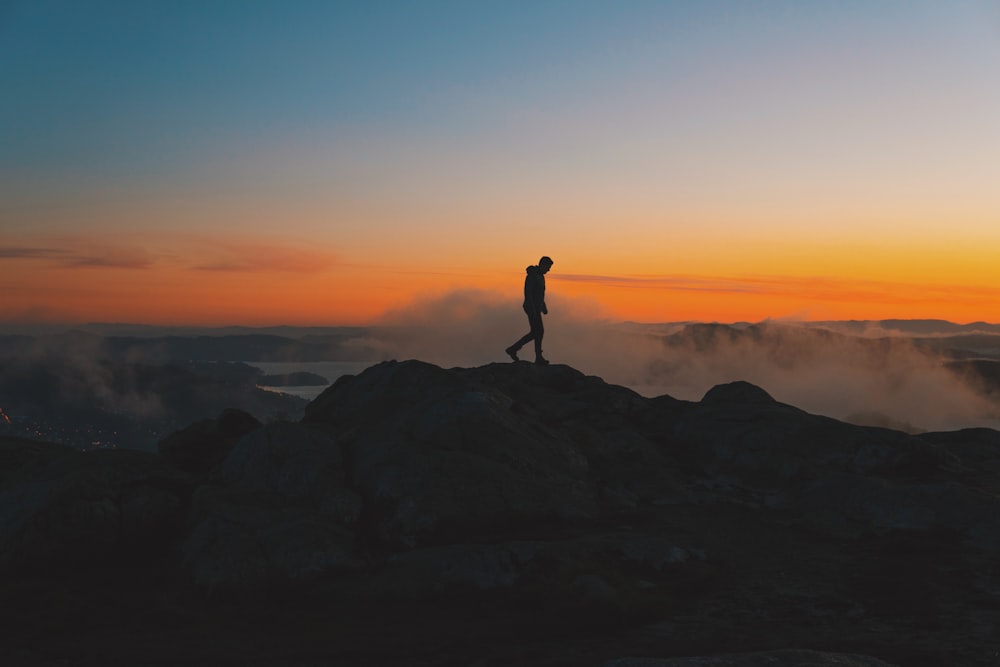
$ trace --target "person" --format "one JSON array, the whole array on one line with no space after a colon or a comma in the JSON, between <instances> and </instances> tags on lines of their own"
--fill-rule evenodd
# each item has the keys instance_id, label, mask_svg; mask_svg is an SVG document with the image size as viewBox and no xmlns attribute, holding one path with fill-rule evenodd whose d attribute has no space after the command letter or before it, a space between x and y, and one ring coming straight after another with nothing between
<instances>
[{"instance_id":1,"label":"person","mask_svg":"<svg viewBox=\"0 0 1000 667\"><path fill-rule=\"evenodd\" d=\"M524 287L524 299L523 308L527 315L531 331L505 350L514 362L519 361L517 353L528 341L534 341L535 355L535 363L542 365L550 363L542 355L542 343L544 332L542 316L548 313L545 301L545 275L550 269L553 264L553 260L547 256L542 256L537 266L527 266Z\"/></svg>"}]
</instances>

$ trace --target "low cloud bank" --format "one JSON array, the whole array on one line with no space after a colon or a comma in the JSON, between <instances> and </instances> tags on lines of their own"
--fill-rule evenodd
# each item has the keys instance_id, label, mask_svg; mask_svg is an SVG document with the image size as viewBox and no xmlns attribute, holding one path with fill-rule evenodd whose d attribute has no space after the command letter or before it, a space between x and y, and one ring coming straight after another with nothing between
<instances>
[{"instance_id":1,"label":"low cloud bank","mask_svg":"<svg viewBox=\"0 0 1000 667\"><path fill-rule=\"evenodd\" d=\"M98 336L70 332L64 334L40 338L19 346L15 355L0 358L3 368L0 378L0 393L19 397L47 409L65 409L71 412L95 407L113 414L124 414L143 419L154 419L164 415L164 407L160 396L150 388L141 389L143 383L138 366L149 353L128 355L117 364L113 364L106 340ZM40 415L46 418L58 418L65 415L55 413Z\"/></svg>"},{"instance_id":2,"label":"low cloud bank","mask_svg":"<svg viewBox=\"0 0 1000 667\"><path fill-rule=\"evenodd\" d=\"M870 330L858 336L809 325L769 322L739 328L722 325L625 325L608 322L595 305L552 296L548 298L550 314L546 319L545 355L555 363L563 363L649 396L668 394L679 399L698 400L714 385L743 379L764 388L777 400L820 414L848 421L907 430L947 430L976 426L1000 427L1000 406L947 368L944 355L919 347L907 336L874 337ZM529 329L519 301L497 293L468 290L423 299L388 314L365 342L387 358L417 358L444 366L469 366L508 361L503 350ZM521 358L533 358L529 345Z\"/></svg>"}]
</instances>

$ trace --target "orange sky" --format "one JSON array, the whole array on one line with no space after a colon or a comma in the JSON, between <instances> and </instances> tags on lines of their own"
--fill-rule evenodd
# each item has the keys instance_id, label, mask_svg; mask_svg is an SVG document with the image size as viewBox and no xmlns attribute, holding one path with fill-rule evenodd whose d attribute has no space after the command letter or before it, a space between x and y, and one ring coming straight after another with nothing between
<instances>
[{"instance_id":1,"label":"orange sky","mask_svg":"<svg viewBox=\"0 0 1000 667\"><path fill-rule=\"evenodd\" d=\"M517 308L525 266L538 260L506 249L506 256L494 256L487 250L451 258L431 254L427 261L398 264L391 253L359 257L365 261L350 261L340 253L305 243L292 244L272 237L232 242L213 236L121 236L112 244L58 236L0 239L6 249L0 281L0 307L7 321L88 322L99 321L168 324L328 325L374 323L387 309L403 307L415 299L468 289L494 292ZM876 248L826 246L785 248L790 257L783 264L779 252L746 242L730 248L720 243L714 260L702 241L687 248L688 259L682 260L684 248L671 249L673 271L654 273L655 262L617 260L617 264L543 248L557 260L549 276L549 300L553 307L586 305L591 313L609 319L653 322L676 321L758 321L766 318L825 319L941 318L959 322L1000 320L1000 289L989 249L940 256Z\"/></svg>"}]
</instances>

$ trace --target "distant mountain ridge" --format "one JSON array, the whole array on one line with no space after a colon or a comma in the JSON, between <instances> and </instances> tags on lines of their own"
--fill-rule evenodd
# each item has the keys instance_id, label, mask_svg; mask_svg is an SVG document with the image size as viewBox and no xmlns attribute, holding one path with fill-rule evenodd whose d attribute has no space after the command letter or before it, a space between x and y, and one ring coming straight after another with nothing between
<instances>
[{"instance_id":1,"label":"distant mountain ridge","mask_svg":"<svg viewBox=\"0 0 1000 667\"><path fill-rule=\"evenodd\" d=\"M147 362L185 361L248 361L281 362L336 361L375 361L386 358L386 350L372 342L379 338L380 327L270 327L172 328L114 324L98 325L33 334L17 333L0 334L0 356L22 356L40 348L85 349L89 354L104 355L114 359L140 359ZM792 322L768 320L758 323L737 323L731 324L700 322L650 324L622 323L609 328L624 335L640 335L670 337L727 336L738 337L747 332L787 329L799 329L817 332L825 331L867 338L889 337L895 335L921 340L938 349L946 350L951 340L961 349L973 347L999 349L1000 325L981 322L961 324L929 319L925 320L867 320Z\"/></svg>"},{"instance_id":2,"label":"distant mountain ridge","mask_svg":"<svg viewBox=\"0 0 1000 667\"><path fill-rule=\"evenodd\" d=\"M1000 324L995 324L978 321L964 324L958 324L946 320L934 319L917 319L913 320L897 319L879 320L818 321L804 323L808 326L823 326L851 330L861 333L874 329L916 336L939 335L948 335L979 332L994 334L1000 334Z\"/></svg>"},{"instance_id":3,"label":"distant mountain ridge","mask_svg":"<svg viewBox=\"0 0 1000 667\"><path fill-rule=\"evenodd\" d=\"M292 339L311 337L322 339L359 338L369 335L378 329L378 325L358 326L310 326L288 325L258 326L235 325L221 326L174 326L131 323L38 324L0 323L0 336L23 336L32 337L56 335L74 331L106 337L125 338L209 337L228 336L273 336ZM980 321L962 324L940 319L826 320L785 320L779 319L756 322L735 322L727 323L704 321L653 322L622 322L615 325L626 329L651 331L676 330L684 326L706 324L743 328L769 322L794 326L830 328L857 334L880 330L908 335L945 335L978 332L1000 334L1000 324Z\"/></svg>"},{"instance_id":4,"label":"distant mountain ridge","mask_svg":"<svg viewBox=\"0 0 1000 667\"><path fill-rule=\"evenodd\" d=\"M281 362L338 360L349 361L370 361L379 353L358 342L359 332L345 332L319 335L307 334L295 337L258 333L206 335L130 336L105 336L81 330L72 330L64 332L37 336L14 335L0 336L0 357L29 355L40 350L81 350L96 358L127 359L139 359L148 363L159 363L171 361L250 361Z\"/></svg>"}]
</instances>

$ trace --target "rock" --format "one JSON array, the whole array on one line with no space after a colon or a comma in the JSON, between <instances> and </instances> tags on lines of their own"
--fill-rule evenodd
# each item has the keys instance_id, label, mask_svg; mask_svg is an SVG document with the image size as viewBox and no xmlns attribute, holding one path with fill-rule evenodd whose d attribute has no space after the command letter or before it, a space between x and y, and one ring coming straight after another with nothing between
<instances>
[{"instance_id":1,"label":"rock","mask_svg":"<svg viewBox=\"0 0 1000 667\"><path fill-rule=\"evenodd\" d=\"M350 527L357 522L361 509L361 498L347 487L343 457L336 439L319 428L284 421L263 426L243 436L233 447L220 467L219 486L204 486L196 493L194 504L195 528L182 546L184 561L196 584L210 589L255 590L267 586L298 582L357 565L355 531Z\"/></svg>"},{"instance_id":2,"label":"rock","mask_svg":"<svg viewBox=\"0 0 1000 667\"><path fill-rule=\"evenodd\" d=\"M370 509L368 534L381 542L407 548L444 531L482 531L495 522L554 520L589 517L596 509L596 498L585 482L588 462L572 445L532 420L526 420L513 411L511 397L462 373L445 371L421 362L387 362L374 367L350 381L339 383L322 394L306 411L306 422L332 424L353 462L352 482Z\"/></svg>"},{"instance_id":3,"label":"rock","mask_svg":"<svg viewBox=\"0 0 1000 667\"><path fill-rule=\"evenodd\" d=\"M261 423L249 414L237 409L227 409L216 419L197 422L164 438L158 445L158 450L161 456L182 470L189 472L205 472L220 464L239 438L259 427Z\"/></svg>"},{"instance_id":4,"label":"rock","mask_svg":"<svg viewBox=\"0 0 1000 667\"><path fill-rule=\"evenodd\" d=\"M240 591L245 593L264 592L268 587L305 582L334 570L357 567L359 563L354 554L355 539L352 533L317 510L293 506L275 506L265 503L255 503L256 498L227 493L224 489L202 487L196 497L200 518L182 546L183 563L196 585L212 590Z\"/></svg>"},{"instance_id":5,"label":"rock","mask_svg":"<svg viewBox=\"0 0 1000 667\"><path fill-rule=\"evenodd\" d=\"M23 590L0 621L22 628L67 626L76 618L100 618L114 610L114 637L155 634L125 612L162 601L171 637L264 633L269 640L247 648L255 665L284 664L316 649L333 662L393 664L416 655L425 664L580 664L692 666L954 664L982 667L996 665L999 588L994 577L1000 546L1000 434L986 429L918 435L847 424L774 401L763 389L742 382L714 387L698 402L643 396L561 365L495 364L468 369L391 361L339 380L308 406L303 422L259 425L238 415L193 426L159 457L87 453L0 440L0 551L8 576L25 563L103 562L147 545L133 567L153 571L137 593L108 593L100 578L73 580L100 609L83 615L67 612L62 588L33 616L23 616L37 590L12 575L0 581L5 600ZM248 605L223 605L213 630L200 628L217 616L203 612L204 590L234 592ZM822 647L831 652L750 650L781 647ZM661 658L612 658L641 651ZM184 475L164 458L198 472ZM140 580L122 577L121 591Z\"/></svg>"},{"instance_id":6,"label":"rock","mask_svg":"<svg viewBox=\"0 0 1000 667\"><path fill-rule=\"evenodd\" d=\"M637 563L661 571L670 566L682 564L692 559L705 560L704 553L694 552L679 546L673 541L665 537L659 536L633 536L620 539L614 546L624 561Z\"/></svg>"},{"instance_id":7,"label":"rock","mask_svg":"<svg viewBox=\"0 0 1000 667\"><path fill-rule=\"evenodd\" d=\"M278 422L263 426L242 437L230 451L221 467L221 478L228 486L250 492L270 493L295 501L303 501L346 524L352 524L358 519L361 508L361 497L347 487L346 469L340 447L333 436L319 429L295 423Z\"/></svg>"},{"instance_id":8,"label":"rock","mask_svg":"<svg viewBox=\"0 0 1000 667\"><path fill-rule=\"evenodd\" d=\"M111 561L164 548L174 539L182 521L190 482L153 454L122 450L79 452L60 447L45 451L48 446L37 443L8 443L3 448L6 459L16 458L31 471L9 476L0 487L0 569L40 568Z\"/></svg>"},{"instance_id":9,"label":"rock","mask_svg":"<svg viewBox=\"0 0 1000 667\"><path fill-rule=\"evenodd\" d=\"M806 486L791 500L816 530L845 537L867 534L887 534L899 531L919 533L946 530L956 538L985 549L1000 550L1000 505L995 497L981 490L951 483L910 483L863 476L832 473L818 478Z\"/></svg>"},{"instance_id":10,"label":"rock","mask_svg":"<svg viewBox=\"0 0 1000 667\"><path fill-rule=\"evenodd\" d=\"M738 480L742 484L756 489L787 490L790 486L829 472L906 476L918 471L943 470L954 461L941 448L900 432L871 427L861 427L806 413L796 408L759 397L749 386L740 386L737 393L758 396L759 400L737 401L704 401L674 417L671 445L680 449L684 458L710 477Z\"/></svg>"},{"instance_id":11,"label":"rock","mask_svg":"<svg viewBox=\"0 0 1000 667\"><path fill-rule=\"evenodd\" d=\"M645 658L622 658L605 662L603 667L827 667L895 667L891 664L868 656L800 650L784 650L757 653L706 657L691 657L667 659Z\"/></svg>"},{"instance_id":12,"label":"rock","mask_svg":"<svg viewBox=\"0 0 1000 667\"><path fill-rule=\"evenodd\" d=\"M543 546L532 541L482 545L460 544L423 548L391 555L372 582L372 590L382 595L423 597L455 591L484 591L510 588L520 581L525 567L531 563Z\"/></svg>"},{"instance_id":13,"label":"rock","mask_svg":"<svg viewBox=\"0 0 1000 667\"><path fill-rule=\"evenodd\" d=\"M776 402L766 391L754 385L744 381L738 381L722 385L718 385L709 390L702 399L702 403L707 405L716 404L767 404Z\"/></svg>"},{"instance_id":14,"label":"rock","mask_svg":"<svg viewBox=\"0 0 1000 667\"><path fill-rule=\"evenodd\" d=\"M584 602L614 603L618 596L617 591L602 578L598 575L592 574L586 574L578 577L574 580L572 585L575 592L580 598Z\"/></svg>"},{"instance_id":15,"label":"rock","mask_svg":"<svg viewBox=\"0 0 1000 667\"><path fill-rule=\"evenodd\" d=\"M40 471L57 459L65 457L73 458L78 455L77 450L65 445L13 437L0 437L0 488L2 488L20 477L30 479L39 475Z\"/></svg>"}]
</instances>

